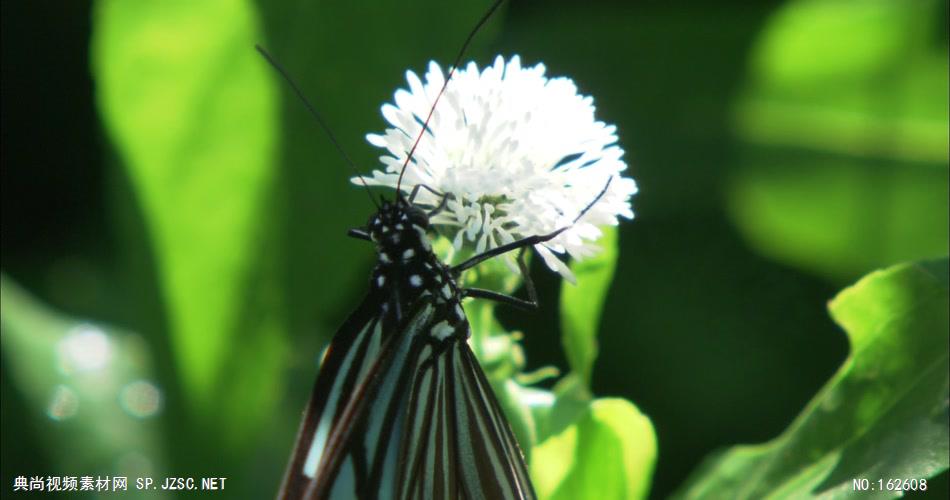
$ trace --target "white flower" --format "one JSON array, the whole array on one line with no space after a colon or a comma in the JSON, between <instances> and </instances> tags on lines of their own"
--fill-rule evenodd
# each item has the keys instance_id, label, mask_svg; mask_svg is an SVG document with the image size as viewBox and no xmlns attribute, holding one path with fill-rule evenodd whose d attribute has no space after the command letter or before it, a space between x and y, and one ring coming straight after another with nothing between
<instances>
[{"instance_id":1,"label":"white flower","mask_svg":"<svg viewBox=\"0 0 950 500\"><path fill-rule=\"evenodd\" d=\"M569 226L561 235L535 247L548 266L573 282L571 271L554 253L582 258L598 250L593 243L602 233L597 226L618 224L618 216L633 218L629 198L638 191L634 180L620 176L626 168L614 126L595 120L592 98L578 94L574 82L567 78L546 78L543 64L523 69L517 55L506 62L501 56L481 72L473 62L456 72L440 100L407 168L400 189L408 194L418 183L452 196L443 210L433 217L431 223L457 227L453 245L459 250L465 240L475 243L475 253L528 236L544 234ZM401 168L446 78L440 67L432 61L424 85L413 71L406 72L409 89L395 92L395 105L385 104L381 112L391 126L383 135L369 134L368 142L389 152L381 158L386 172L374 171L367 184L395 187ZM423 188L414 202L435 208L443 199ZM594 200L610 180L609 189L580 220L573 224L579 213Z\"/></svg>"}]
</instances>

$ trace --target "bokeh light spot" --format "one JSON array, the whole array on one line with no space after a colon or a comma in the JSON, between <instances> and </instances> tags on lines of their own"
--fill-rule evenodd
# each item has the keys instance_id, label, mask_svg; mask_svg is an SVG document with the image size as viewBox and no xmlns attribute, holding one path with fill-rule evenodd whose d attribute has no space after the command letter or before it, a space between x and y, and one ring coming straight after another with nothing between
<instances>
[{"instance_id":1,"label":"bokeh light spot","mask_svg":"<svg viewBox=\"0 0 950 500\"><path fill-rule=\"evenodd\" d=\"M116 459L115 466L115 470L120 474L127 477L145 477L155 474L153 461L147 456L139 452L131 451L123 454Z\"/></svg>"},{"instance_id":2,"label":"bokeh light spot","mask_svg":"<svg viewBox=\"0 0 950 500\"><path fill-rule=\"evenodd\" d=\"M59 367L62 373L69 375L85 372L99 370L107 366L112 357L112 345L108 336L99 328L90 324L83 324L72 328L61 341L58 346L59 362Z\"/></svg>"},{"instance_id":3,"label":"bokeh light spot","mask_svg":"<svg viewBox=\"0 0 950 500\"><path fill-rule=\"evenodd\" d=\"M155 415L161 410L162 397L161 390L154 384L144 380L140 380L128 384L122 388L119 394L119 401L122 408L131 415L138 418L147 418Z\"/></svg>"},{"instance_id":4,"label":"bokeh light spot","mask_svg":"<svg viewBox=\"0 0 950 500\"><path fill-rule=\"evenodd\" d=\"M77 414L79 405L79 397L73 389L63 385L59 385L55 388L47 408L47 414L49 418L55 421L62 421L67 420L73 417Z\"/></svg>"}]
</instances>

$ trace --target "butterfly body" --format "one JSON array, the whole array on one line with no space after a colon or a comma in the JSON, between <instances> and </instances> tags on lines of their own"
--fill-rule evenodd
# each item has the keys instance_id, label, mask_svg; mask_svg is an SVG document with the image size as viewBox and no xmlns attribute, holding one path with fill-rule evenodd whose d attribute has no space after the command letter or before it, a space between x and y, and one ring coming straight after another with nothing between
<instances>
[{"instance_id":1,"label":"butterfly body","mask_svg":"<svg viewBox=\"0 0 950 500\"><path fill-rule=\"evenodd\" d=\"M467 341L470 331L461 302L466 293L456 282L457 272L440 261L432 251L428 236L428 214L399 196L393 203L384 202L360 235L374 243L378 259L371 276L369 294L332 339L308 405L281 492L280 498L434 498L509 499L534 498L524 459L497 400Z\"/></svg>"},{"instance_id":2,"label":"butterfly body","mask_svg":"<svg viewBox=\"0 0 950 500\"><path fill-rule=\"evenodd\" d=\"M387 296L381 307L381 314L395 321L401 320L405 314L406 309L422 297L430 297L434 305L447 307L457 313L447 318L451 327L456 328L464 319L464 313L461 307L461 295L451 271L434 255L426 232L428 228L428 216L423 210L408 203L401 196L393 203L384 201L377 213L368 221L367 231L376 248L377 262L371 276L371 288L386 292Z\"/></svg>"}]
</instances>

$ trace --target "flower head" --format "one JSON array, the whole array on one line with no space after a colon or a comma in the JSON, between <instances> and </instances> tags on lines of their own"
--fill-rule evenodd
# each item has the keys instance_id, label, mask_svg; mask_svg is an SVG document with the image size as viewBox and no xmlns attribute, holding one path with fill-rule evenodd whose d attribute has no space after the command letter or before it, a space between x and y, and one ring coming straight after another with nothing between
<instances>
[{"instance_id":1,"label":"flower head","mask_svg":"<svg viewBox=\"0 0 950 500\"><path fill-rule=\"evenodd\" d=\"M575 84L569 78L547 78L543 64L523 69L517 55L506 62L501 56L481 72L473 62L456 71L432 116L427 129L409 163L399 188L407 193L420 184L450 196L443 210L431 218L432 223L456 228L453 242L457 250L467 241L473 243L476 253L528 236L545 234L568 226L559 236L534 247L549 267L573 281L571 272L555 253L581 258L597 251L593 242L602 234L597 226L618 224L618 216L633 218L629 198L638 191L634 180L620 176L626 168L614 126L595 120L592 98L578 94ZM395 92L395 105L385 104L381 111L391 127L382 135L368 134L369 143L388 150L381 160L385 168L366 179L368 184L396 187L400 171L446 78L440 67L432 61L423 83L414 72L407 72L409 89ZM439 205L443 198L423 188L414 202L431 207ZM582 210L596 200L592 207L575 222Z\"/></svg>"}]
</instances>

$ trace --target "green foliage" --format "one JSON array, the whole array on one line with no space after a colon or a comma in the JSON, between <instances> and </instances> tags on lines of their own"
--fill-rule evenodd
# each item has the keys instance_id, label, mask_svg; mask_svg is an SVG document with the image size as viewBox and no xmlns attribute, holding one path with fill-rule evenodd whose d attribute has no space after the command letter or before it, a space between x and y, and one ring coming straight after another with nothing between
<instances>
[{"instance_id":1,"label":"green foliage","mask_svg":"<svg viewBox=\"0 0 950 500\"><path fill-rule=\"evenodd\" d=\"M602 238L597 242L602 251L593 258L572 262L570 267L577 278L577 285L564 284L561 289L560 305L562 328L562 343L572 370L583 382L586 386L590 385L591 373L597 354L597 345L596 338L604 303L612 281L618 255L617 232L615 227L606 227Z\"/></svg>"},{"instance_id":2,"label":"green foliage","mask_svg":"<svg viewBox=\"0 0 950 500\"><path fill-rule=\"evenodd\" d=\"M605 398L592 401L571 425L537 445L531 465L531 474L540 497L550 499L574 499L581 498L622 499L645 498L648 492L656 454L655 434L650 420L626 400Z\"/></svg>"},{"instance_id":3,"label":"green foliage","mask_svg":"<svg viewBox=\"0 0 950 500\"><path fill-rule=\"evenodd\" d=\"M184 390L195 415L209 423L224 413L232 415L224 431L232 443L244 442L275 407L284 356L282 315L273 276L276 211L274 207L278 96L272 72L251 48L261 37L255 12L246 1L180 2L176 3L98 2L92 52L100 114L120 156L151 239L168 320L171 343Z\"/></svg>"},{"instance_id":4,"label":"green foliage","mask_svg":"<svg viewBox=\"0 0 950 500\"><path fill-rule=\"evenodd\" d=\"M852 352L846 362L784 433L769 443L756 446L740 446L708 458L679 494L685 498L834 498L851 496L887 498L900 495L892 491L862 492L852 490L852 479L901 478L928 478L950 468L947 395L950 388L950 336L950 294L948 290L948 260L900 265L873 273L841 292L828 306L833 317L848 335Z\"/></svg>"},{"instance_id":5,"label":"green foliage","mask_svg":"<svg viewBox=\"0 0 950 500\"><path fill-rule=\"evenodd\" d=\"M837 280L849 279L885 265L906 260L938 257L948 252L948 147L948 56L945 33L936 20L942 4L936 1L890 2L832 2L805 0L788 4L770 20L752 56L748 83L736 106L735 125L741 142L740 163L729 182L729 205L732 216L749 241L764 254Z\"/></svg>"},{"instance_id":6,"label":"green foliage","mask_svg":"<svg viewBox=\"0 0 950 500\"><path fill-rule=\"evenodd\" d=\"M40 430L47 449L56 451L51 457L58 470L107 475L142 476L164 466L159 423L155 417L162 404L162 395L155 386L147 347L140 336L105 325L90 323L55 312L31 296L5 275L0 275L0 344L3 348L5 368L27 399L32 418Z\"/></svg>"}]
</instances>

